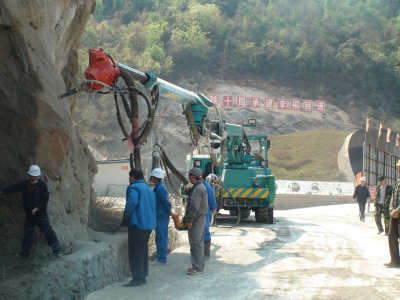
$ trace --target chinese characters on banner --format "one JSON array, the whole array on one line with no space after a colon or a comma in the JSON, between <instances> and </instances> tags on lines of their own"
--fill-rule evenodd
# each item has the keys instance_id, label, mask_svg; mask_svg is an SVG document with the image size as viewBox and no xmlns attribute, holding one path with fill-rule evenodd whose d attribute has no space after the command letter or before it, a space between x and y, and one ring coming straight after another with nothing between
<instances>
[{"instance_id":1,"label":"chinese characters on banner","mask_svg":"<svg viewBox=\"0 0 400 300\"><path fill-rule=\"evenodd\" d=\"M261 99L257 97L251 97L251 107L256 108L260 108L261 106Z\"/></svg>"},{"instance_id":2,"label":"chinese characters on banner","mask_svg":"<svg viewBox=\"0 0 400 300\"><path fill-rule=\"evenodd\" d=\"M325 101L317 100L316 101L316 111L323 112L325 111Z\"/></svg>"},{"instance_id":3,"label":"chinese characters on banner","mask_svg":"<svg viewBox=\"0 0 400 300\"><path fill-rule=\"evenodd\" d=\"M246 107L247 105L247 98L244 96L238 96L237 99L237 106L240 107Z\"/></svg>"},{"instance_id":4,"label":"chinese characters on banner","mask_svg":"<svg viewBox=\"0 0 400 300\"><path fill-rule=\"evenodd\" d=\"M233 105L233 97L231 96L223 96L223 106L226 107L232 107Z\"/></svg>"},{"instance_id":5,"label":"chinese characters on banner","mask_svg":"<svg viewBox=\"0 0 400 300\"><path fill-rule=\"evenodd\" d=\"M282 110L286 110L287 108L287 100L285 99L278 99L278 109Z\"/></svg>"},{"instance_id":6,"label":"chinese characters on banner","mask_svg":"<svg viewBox=\"0 0 400 300\"><path fill-rule=\"evenodd\" d=\"M265 98L265 108L274 108L274 98Z\"/></svg>"},{"instance_id":7,"label":"chinese characters on banner","mask_svg":"<svg viewBox=\"0 0 400 300\"><path fill-rule=\"evenodd\" d=\"M312 112L314 108L313 107L313 100L307 100L291 99L290 102L286 99L282 99L278 98L276 102L279 110L295 110L300 111L301 109L305 112ZM272 98L264 98L264 107L262 104L261 98L257 97L249 97L250 101L250 108L259 108L263 107L268 109L273 109L276 99ZM222 98L222 107L234 107L234 100L233 96L223 95ZM326 112L326 102L322 100L315 100L315 110L319 112ZM236 103L236 107L247 107L247 96L237 96ZM209 95L209 100L217 106L221 105L220 104L219 99L219 95Z\"/></svg>"},{"instance_id":8,"label":"chinese characters on banner","mask_svg":"<svg viewBox=\"0 0 400 300\"><path fill-rule=\"evenodd\" d=\"M213 103L214 103L215 106L219 106L219 95L209 95L209 100Z\"/></svg>"},{"instance_id":9,"label":"chinese characters on banner","mask_svg":"<svg viewBox=\"0 0 400 300\"><path fill-rule=\"evenodd\" d=\"M291 109L294 110L300 110L300 100L292 99L291 102Z\"/></svg>"},{"instance_id":10,"label":"chinese characters on banner","mask_svg":"<svg viewBox=\"0 0 400 300\"><path fill-rule=\"evenodd\" d=\"M312 111L313 107L313 101L311 100L303 100L303 111Z\"/></svg>"}]
</instances>

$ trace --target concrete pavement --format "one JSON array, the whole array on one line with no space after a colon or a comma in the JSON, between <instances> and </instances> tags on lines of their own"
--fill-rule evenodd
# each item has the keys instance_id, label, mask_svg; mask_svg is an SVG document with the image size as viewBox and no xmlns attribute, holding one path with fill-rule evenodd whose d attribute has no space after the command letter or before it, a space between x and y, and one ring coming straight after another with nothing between
<instances>
[{"instance_id":1,"label":"concrete pavement","mask_svg":"<svg viewBox=\"0 0 400 300\"><path fill-rule=\"evenodd\" d=\"M273 299L400 299L400 269L383 268L382 264L390 260L386 236L376 234L377 230L373 217L367 217L365 224L358 220L358 206L354 204L329 206L281 211L275 211L276 224L271 225L254 223L254 215L234 229L212 228L212 258L206 264L205 271L202 275L192 276L186 275L185 271L190 265L189 245L183 240L183 245L168 256L168 266L151 267L147 285L132 288L122 287L122 283L116 283L89 295L86 299L90 300L105 299ZM187 240L185 232L180 232L181 237ZM225 220L218 223L229 225Z\"/></svg>"}]
</instances>

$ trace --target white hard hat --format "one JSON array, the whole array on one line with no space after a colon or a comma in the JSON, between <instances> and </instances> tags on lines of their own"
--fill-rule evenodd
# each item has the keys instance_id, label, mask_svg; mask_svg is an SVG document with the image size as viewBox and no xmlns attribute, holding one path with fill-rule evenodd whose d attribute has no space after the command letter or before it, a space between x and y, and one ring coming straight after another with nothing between
<instances>
[{"instance_id":1,"label":"white hard hat","mask_svg":"<svg viewBox=\"0 0 400 300\"><path fill-rule=\"evenodd\" d=\"M41 175L40 167L36 165L33 165L29 168L28 173L29 175L33 176L37 176Z\"/></svg>"},{"instance_id":2,"label":"white hard hat","mask_svg":"<svg viewBox=\"0 0 400 300\"><path fill-rule=\"evenodd\" d=\"M155 178L163 179L164 177L164 172L163 170L159 168L155 168L151 173L150 176L157 177Z\"/></svg>"},{"instance_id":3,"label":"white hard hat","mask_svg":"<svg viewBox=\"0 0 400 300\"><path fill-rule=\"evenodd\" d=\"M366 177L362 177L361 176L360 181L366 181Z\"/></svg>"}]
</instances>

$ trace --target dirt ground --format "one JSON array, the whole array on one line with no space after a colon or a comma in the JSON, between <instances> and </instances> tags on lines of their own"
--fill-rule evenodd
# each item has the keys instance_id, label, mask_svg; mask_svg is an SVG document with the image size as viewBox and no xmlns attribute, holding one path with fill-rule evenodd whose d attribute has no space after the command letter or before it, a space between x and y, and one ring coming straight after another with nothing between
<instances>
[{"instance_id":1,"label":"dirt ground","mask_svg":"<svg viewBox=\"0 0 400 300\"><path fill-rule=\"evenodd\" d=\"M105 299L200 299L204 298L213 299L400 299L400 268L385 268L382 264L390 260L386 236L376 234L376 226L372 216L368 216L364 224L358 220L358 208L356 204L340 205L281 211L275 211L276 224L270 225L254 223L254 215L234 229L218 227L212 229L212 258L206 264L204 274L196 276L189 276L184 273L190 265L190 254L187 242L168 256L168 267L152 267L147 285L131 288L122 287L123 282L116 283L89 295L86 299L90 300ZM220 225L228 225L232 220L219 221ZM186 239L186 232L180 232L181 237Z\"/></svg>"}]
</instances>

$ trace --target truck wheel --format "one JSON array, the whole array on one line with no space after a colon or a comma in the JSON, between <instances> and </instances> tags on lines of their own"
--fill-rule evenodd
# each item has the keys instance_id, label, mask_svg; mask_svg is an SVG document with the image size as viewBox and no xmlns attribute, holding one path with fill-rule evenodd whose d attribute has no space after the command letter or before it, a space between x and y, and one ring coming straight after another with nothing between
<instances>
[{"instance_id":1,"label":"truck wheel","mask_svg":"<svg viewBox=\"0 0 400 300\"><path fill-rule=\"evenodd\" d=\"M250 216L250 212L252 212L248 209L241 209L241 219L246 219Z\"/></svg>"},{"instance_id":2,"label":"truck wheel","mask_svg":"<svg viewBox=\"0 0 400 300\"><path fill-rule=\"evenodd\" d=\"M268 209L268 224L273 224L273 209Z\"/></svg>"},{"instance_id":3,"label":"truck wheel","mask_svg":"<svg viewBox=\"0 0 400 300\"><path fill-rule=\"evenodd\" d=\"M255 213L256 217L256 222L259 223L267 223L268 221L268 208L262 207L258 207Z\"/></svg>"},{"instance_id":4,"label":"truck wheel","mask_svg":"<svg viewBox=\"0 0 400 300\"><path fill-rule=\"evenodd\" d=\"M241 219L247 219L250 215L250 210L248 209L241 209ZM229 211L230 215L231 216L236 216L238 215L237 210L231 210Z\"/></svg>"}]
</instances>

